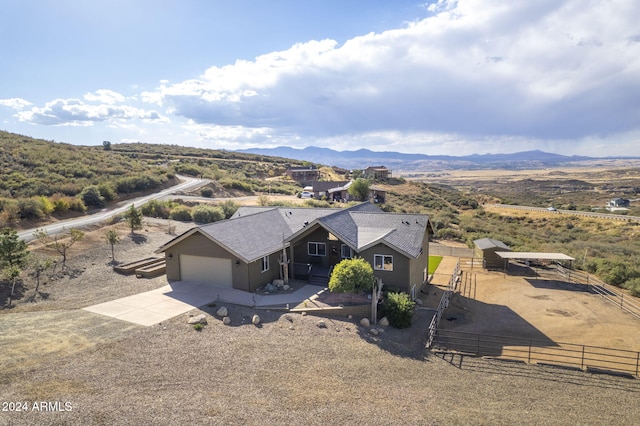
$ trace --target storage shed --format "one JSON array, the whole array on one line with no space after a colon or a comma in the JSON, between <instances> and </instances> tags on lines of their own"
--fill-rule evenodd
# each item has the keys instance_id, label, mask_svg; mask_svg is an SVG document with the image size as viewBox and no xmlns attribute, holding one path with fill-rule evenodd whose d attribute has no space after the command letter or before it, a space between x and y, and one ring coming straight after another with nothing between
<instances>
[{"instance_id":1,"label":"storage shed","mask_svg":"<svg viewBox=\"0 0 640 426\"><path fill-rule=\"evenodd\" d=\"M495 252L501 252L512 251L509 247L501 241L488 238L474 240L474 256L482 259L484 269L501 269L504 264L504 260Z\"/></svg>"}]
</instances>

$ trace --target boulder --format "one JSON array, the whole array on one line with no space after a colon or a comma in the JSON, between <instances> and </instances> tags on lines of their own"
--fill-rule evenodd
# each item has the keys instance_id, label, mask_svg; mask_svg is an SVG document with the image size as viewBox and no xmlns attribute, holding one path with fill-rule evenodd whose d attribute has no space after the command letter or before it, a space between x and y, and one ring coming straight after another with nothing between
<instances>
[{"instance_id":1,"label":"boulder","mask_svg":"<svg viewBox=\"0 0 640 426\"><path fill-rule=\"evenodd\" d=\"M228 310L224 305L217 310L216 315L220 317L227 317L228 313Z\"/></svg>"},{"instance_id":2,"label":"boulder","mask_svg":"<svg viewBox=\"0 0 640 426\"><path fill-rule=\"evenodd\" d=\"M288 291L290 288L291 287L287 284L286 284L282 286L283 290Z\"/></svg>"},{"instance_id":3,"label":"boulder","mask_svg":"<svg viewBox=\"0 0 640 426\"><path fill-rule=\"evenodd\" d=\"M230 317L226 316L223 319L223 323L224 325L228 325L232 322L231 321Z\"/></svg>"},{"instance_id":4,"label":"boulder","mask_svg":"<svg viewBox=\"0 0 640 426\"><path fill-rule=\"evenodd\" d=\"M378 329L374 328L373 328L369 330L370 334L375 335L373 336L377 336L379 333Z\"/></svg>"},{"instance_id":5,"label":"boulder","mask_svg":"<svg viewBox=\"0 0 640 426\"><path fill-rule=\"evenodd\" d=\"M277 292L278 288L274 285L271 283L270 283L265 286L265 291L268 293L272 293Z\"/></svg>"},{"instance_id":6,"label":"boulder","mask_svg":"<svg viewBox=\"0 0 640 426\"><path fill-rule=\"evenodd\" d=\"M389 321L386 316L382 318L381 318L379 322L379 325L383 327L388 327L389 325Z\"/></svg>"},{"instance_id":7,"label":"boulder","mask_svg":"<svg viewBox=\"0 0 640 426\"><path fill-rule=\"evenodd\" d=\"M254 314L252 318L252 324L256 325L260 324L261 320L259 316L256 314Z\"/></svg>"},{"instance_id":8,"label":"boulder","mask_svg":"<svg viewBox=\"0 0 640 426\"><path fill-rule=\"evenodd\" d=\"M189 319L187 323L190 324L201 324L206 325L207 323L206 316L203 314L201 314L190 318Z\"/></svg>"},{"instance_id":9,"label":"boulder","mask_svg":"<svg viewBox=\"0 0 640 426\"><path fill-rule=\"evenodd\" d=\"M360 325L364 327L368 327L370 326L370 322L368 318L362 318L360 321Z\"/></svg>"},{"instance_id":10,"label":"boulder","mask_svg":"<svg viewBox=\"0 0 640 426\"><path fill-rule=\"evenodd\" d=\"M284 285L284 280L280 279L277 279L273 280L273 285L279 288L283 287Z\"/></svg>"},{"instance_id":11,"label":"boulder","mask_svg":"<svg viewBox=\"0 0 640 426\"><path fill-rule=\"evenodd\" d=\"M324 320L319 320L317 324L318 327L321 328L326 328L326 324Z\"/></svg>"}]
</instances>

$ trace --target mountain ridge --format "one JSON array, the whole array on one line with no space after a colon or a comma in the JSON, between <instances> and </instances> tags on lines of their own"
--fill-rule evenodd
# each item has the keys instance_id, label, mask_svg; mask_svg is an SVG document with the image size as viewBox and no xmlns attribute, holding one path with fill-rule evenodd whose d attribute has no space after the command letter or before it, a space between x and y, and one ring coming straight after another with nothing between
<instances>
[{"instance_id":1,"label":"mountain ridge","mask_svg":"<svg viewBox=\"0 0 640 426\"><path fill-rule=\"evenodd\" d=\"M389 151L373 151L366 149L339 151L328 148L313 147L299 148L282 146L274 148L253 148L236 151L238 152L281 157L346 168L362 168L375 165L383 165L406 170L423 170L434 167L447 168L480 168L542 166L556 166L560 164L599 160L603 158L574 155L570 156L545 152L540 150L534 150L505 154L476 154L461 156L416 154L412 154Z\"/></svg>"}]
</instances>

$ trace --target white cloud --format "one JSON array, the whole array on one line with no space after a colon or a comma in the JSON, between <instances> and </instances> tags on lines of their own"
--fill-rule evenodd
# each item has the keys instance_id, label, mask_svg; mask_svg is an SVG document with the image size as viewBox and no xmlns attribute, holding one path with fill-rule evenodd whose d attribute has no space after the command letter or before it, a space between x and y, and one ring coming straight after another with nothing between
<instances>
[{"instance_id":1,"label":"white cloud","mask_svg":"<svg viewBox=\"0 0 640 426\"><path fill-rule=\"evenodd\" d=\"M115 105L117 97L113 96L114 92L93 96L85 95L85 99L105 101L106 103L94 105L82 101L78 99L57 99L47 103L42 108L34 107L30 110L18 112L17 117L21 121L44 125L71 126L89 126L96 122L123 120L145 120L151 122L167 122L168 119L155 110L146 110L128 105Z\"/></svg>"},{"instance_id":2,"label":"white cloud","mask_svg":"<svg viewBox=\"0 0 640 426\"><path fill-rule=\"evenodd\" d=\"M512 137L536 139L574 139L632 131L638 126L640 86L637 77L640 66L640 46L635 17L640 16L640 3L620 0L609 1L543 0L535 2L515 2L500 0L470 0L466 1L440 1L428 9L434 14L404 28L354 38L340 46L330 39L297 44L285 51L268 53L250 61L238 61L231 65L209 68L200 78L169 85L166 81L156 91L143 94L144 100L163 105L171 112L199 123L228 128L270 129L269 134L297 134L303 138L328 138L379 132L441 134L445 139L454 133L459 138Z\"/></svg>"},{"instance_id":3,"label":"white cloud","mask_svg":"<svg viewBox=\"0 0 640 426\"><path fill-rule=\"evenodd\" d=\"M32 103L21 98L12 98L8 99L0 99L0 106L3 106L18 110L22 109L31 105L32 105Z\"/></svg>"},{"instance_id":4,"label":"white cloud","mask_svg":"<svg viewBox=\"0 0 640 426\"><path fill-rule=\"evenodd\" d=\"M98 102L104 104L112 105L118 103L124 102L126 98L122 95L114 91L106 89L101 89L91 93L85 94L83 98L87 101L94 102Z\"/></svg>"}]
</instances>

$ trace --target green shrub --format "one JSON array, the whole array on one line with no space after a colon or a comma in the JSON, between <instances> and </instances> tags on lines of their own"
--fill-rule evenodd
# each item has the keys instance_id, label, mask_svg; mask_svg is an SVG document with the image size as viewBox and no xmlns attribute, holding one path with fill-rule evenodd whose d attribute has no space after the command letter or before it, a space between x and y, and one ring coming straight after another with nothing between
<instances>
[{"instance_id":1,"label":"green shrub","mask_svg":"<svg viewBox=\"0 0 640 426\"><path fill-rule=\"evenodd\" d=\"M170 219L175 220L187 222L192 220L192 218L191 213L189 208L185 206L178 206L171 211L170 215Z\"/></svg>"},{"instance_id":2,"label":"green shrub","mask_svg":"<svg viewBox=\"0 0 640 426\"><path fill-rule=\"evenodd\" d=\"M104 197L101 194L99 188L95 185L91 185L84 188L80 194L80 196L86 206L90 206L98 208L104 207L105 203Z\"/></svg>"},{"instance_id":3,"label":"green shrub","mask_svg":"<svg viewBox=\"0 0 640 426\"><path fill-rule=\"evenodd\" d=\"M204 325L200 323L196 323L198 324L193 324L193 329L197 331L202 331L204 329Z\"/></svg>"},{"instance_id":4,"label":"green shrub","mask_svg":"<svg viewBox=\"0 0 640 426\"><path fill-rule=\"evenodd\" d=\"M628 290L631 295L635 297L640 297L640 278L633 278L633 279L626 281L624 285L624 288Z\"/></svg>"},{"instance_id":5,"label":"green shrub","mask_svg":"<svg viewBox=\"0 0 640 426\"><path fill-rule=\"evenodd\" d=\"M117 197L115 190L111 184L106 183L102 183L98 185L98 189L100 194L103 198L105 202L109 202L114 201Z\"/></svg>"},{"instance_id":6,"label":"green shrub","mask_svg":"<svg viewBox=\"0 0 640 426\"><path fill-rule=\"evenodd\" d=\"M388 293L384 303L384 313L393 327L400 328L407 328L411 326L414 309L414 303L408 294L392 292L393 293Z\"/></svg>"},{"instance_id":7,"label":"green shrub","mask_svg":"<svg viewBox=\"0 0 640 426\"><path fill-rule=\"evenodd\" d=\"M200 192L203 197L205 197L209 198L213 197L214 192L212 188L206 186L201 188Z\"/></svg>"},{"instance_id":8,"label":"green shrub","mask_svg":"<svg viewBox=\"0 0 640 426\"><path fill-rule=\"evenodd\" d=\"M196 223L204 224L219 221L224 219L225 217L223 210L221 208L207 205L198 205L191 210L191 214L193 219Z\"/></svg>"},{"instance_id":9,"label":"green shrub","mask_svg":"<svg viewBox=\"0 0 640 426\"><path fill-rule=\"evenodd\" d=\"M361 258L355 258L353 259L344 259L334 267L329 283L329 288L331 292L345 292L368 291L372 289L375 277L371 265L365 260Z\"/></svg>"},{"instance_id":10,"label":"green shrub","mask_svg":"<svg viewBox=\"0 0 640 426\"><path fill-rule=\"evenodd\" d=\"M19 216L21 219L32 220L42 219L44 217L44 213L40 201L36 198L23 198L18 200L18 206Z\"/></svg>"},{"instance_id":11,"label":"green shrub","mask_svg":"<svg viewBox=\"0 0 640 426\"><path fill-rule=\"evenodd\" d=\"M238 209L239 207L237 204L230 200L227 200L219 204L219 206L222 210L226 219L227 219L233 216Z\"/></svg>"},{"instance_id":12,"label":"green shrub","mask_svg":"<svg viewBox=\"0 0 640 426\"><path fill-rule=\"evenodd\" d=\"M163 202L156 200L150 200L141 207L141 211L144 216L149 217L168 219L170 215L171 210L168 202Z\"/></svg>"}]
</instances>

